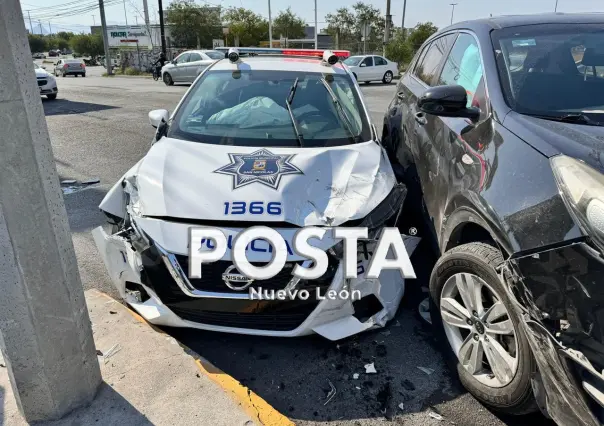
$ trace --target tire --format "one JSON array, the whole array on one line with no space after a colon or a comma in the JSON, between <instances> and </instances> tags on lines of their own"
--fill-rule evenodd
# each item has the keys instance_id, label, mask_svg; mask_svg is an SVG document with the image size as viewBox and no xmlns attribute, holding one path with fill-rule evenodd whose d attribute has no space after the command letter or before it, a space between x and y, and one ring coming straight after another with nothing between
<instances>
[{"instance_id":1,"label":"tire","mask_svg":"<svg viewBox=\"0 0 604 426\"><path fill-rule=\"evenodd\" d=\"M73 74L75 75L73 76L77 78L79 75L80 74Z\"/></svg>"},{"instance_id":2,"label":"tire","mask_svg":"<svg viewBox=\"0 0 604 426\"><path fill-rule=\"evenodd\" d=\"M57 94L48 94L50 95L46 95L47 99L51 100L55 100L57 98Z\"/></svg>"},{"instance_id":3,"label":"tire","mask_svg":"<svg viewBox=\"0 0 604 426\"><path fill-rule=\"evenodd\" d=\"M83 72L82 77L85 78L86 76L85 72L84 74Z\"/></svg>"},{"instance_id":4,"label":"tire","mask_svg":"<svg viewBox=\"0 0 604 426\"><path fill-rule=\"evenodd\" d=\"M66 73L64 71L62 74L63 79L64 78L66 77Z\"/></svg>"},{"instance_id":5,"label":"tire","mask_svg":"<svg viewBox=\"0 0 604 426\"><path fill-rule=\"evenodd\" d=\"M437 262L430 277L430 311L436 339L443 349L447 362L452 369L457 371L461 383L478 400L494 410L508 414L518 415L527 414L537 410L537 406L532 392L531 377L536 368L531 350L517 315L501 281L495 269L505 261L500 251L490 244L474 242L456 247L448 251ZM510 339L512 337L489 333L494 323L482 316L482 311L472 319L477 319L465 338L459 333L463 342L460 349L468 342L473 349L466 352L468 368L472 368L472 357L468 354L476 354L479 346L484 352L479 361L474 363L478 371L474 375L462 365L452 347L450 339L454 339L452 329L462 330L468 323L463 323L462 329L444 323L441 312L442 296L446 294L449 301L451 296L448 289L458 289L456 277L462 277L463 286L468 285L466 295L473 294L471 283L480 282L488 284L481 287L481 304L485 293L495 295L507 312L499 318L508 317L504 322L511 328L515 342L515 372L504 376L506 380L501 382L491 369L490 374L484 374L485 366L490 369L491 365L484 348L494 348L493 341L497 342L499 347L509 352L513 344L508 340L503 343L498 339ZM465 301L458 296L462 308L466 307ZM467 317L459 316L463 322ZM482 281L477 281L474 277L478 277ZM492 384L496 381L497 386ZM479 329L477 323L481 324Z\"/></svg>"},{"instance_id":6,"label":"tire","mask_svg":"<svg viewBox=\"0 0 604 426\"><path fill-rule=\"evenodd\" d=\"M169 73L165 72L163 75L163 79L164 83L168 86L172 86L174 83Z\"/></svg>"},{"instance_id":7,"label":"tire","mask_svg":"<svg viewBox=\"0 0 604 426\"><path fill-rule=\"evenodd\" d=\"M387 71L384 75L382 81L385 84L389 84L391 83L393 78L393 74L391 71Z\"/></svg>"}]
</instances>

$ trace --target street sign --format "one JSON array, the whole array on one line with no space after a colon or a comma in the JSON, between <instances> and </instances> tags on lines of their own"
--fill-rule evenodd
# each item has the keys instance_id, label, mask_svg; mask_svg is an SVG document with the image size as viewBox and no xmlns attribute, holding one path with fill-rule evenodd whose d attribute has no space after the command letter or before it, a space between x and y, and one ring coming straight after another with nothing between
<instances>
[{"instance_id":1,"label":"street sign","mask_svg":"<svg viewBox=\"0 0 604 426\"><path fill-rule=\"evenodd\" d=\"M223 39L213 39L213 48L221 47L225 47L225 44Z\"/></svg>"}]
</instances>

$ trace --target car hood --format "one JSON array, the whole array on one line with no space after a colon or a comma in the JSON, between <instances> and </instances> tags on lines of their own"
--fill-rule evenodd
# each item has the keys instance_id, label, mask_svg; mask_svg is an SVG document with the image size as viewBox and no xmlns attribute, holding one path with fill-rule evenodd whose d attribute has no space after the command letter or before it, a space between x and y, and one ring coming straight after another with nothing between
<instances>
[{"instance_id":1,"label":"car hood","mask_svg":"<svg viewBox=\"0 0 604 426\"><path fill-rule=\"evenodd\" d=\"M35 69L35 73L37 78L42 78L47 77L50 75L46 70L42 69Z\"/></svg>"},{"instance_id":2,"label":"car hood","mask_svg":"<svg viewBox=\"0 0 604 426\"><path fill-rule=\"evenodd\" d=\"M593 167L604 173L604 127L560 122L519 114L511 111L505 119L504 126L545 155L551 157L555 155L562 154L583 160Z\"/></svg>"},{"instance_id":3,"label":"car hood","mask_svg":"<svg viewBox=\"0 0 604 426\"><path fill-rule=\"evenodd\" d=\"M347 221L364 218L390 193L396 182L391 166L381 147L373 141L341 147L321 148L266 148L203 144L164 137L152 147L135 171L141 215L149 217L176 218L198 220L264 222L285 222L299 226L337 226ZM282 213L277 215L266 214L268 203L281 203ZM250 214L250 207L253 202L260 206L264 213ZM244 213L240 213L244 202L247 206Z\"/></svg>"}]
</instances>

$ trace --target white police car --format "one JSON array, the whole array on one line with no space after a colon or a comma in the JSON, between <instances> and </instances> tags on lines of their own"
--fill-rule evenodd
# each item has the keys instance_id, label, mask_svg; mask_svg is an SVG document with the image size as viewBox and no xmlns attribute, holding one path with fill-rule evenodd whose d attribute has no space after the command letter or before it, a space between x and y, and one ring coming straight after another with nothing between
<instances>
[{"instance_id":1,"label":"white police car","mask_svg":"<svg viewBox=\"0 0 604 426\"><path fill-rule=\"evenodd\" d=\"M114 224L111 234L99 226L93 233L98 249L121 296L141 315L154 324L258 335L297 336L314 332L334 340L385 324L394 316L404 292L404 281L398 271L384 270L377 280L364 277L374 244L371 240L358 243L358 278L346 279L343 274L343 243L328 236L312 244L328 252L329 268L321 278L307 281L292 277L293 266L306 260L295 252L291 243L296 232L304 226L337 227L369 227L373 238L385 226L397 221L407 189L398 183L372 123L357 82L338 58L349 56L346 51L241 48L226 50L228 54L201 73L170 116L164 109L149 112L150 123L158 129L149 153L118 181L99 206ZM262 224L277 230L287 242L287 266L273 278L255 281L240 275L233 264L231 253L233 238L244 229ZM205 225L221 229L228 238L228 248L222 260L202 265L202 278L189 278L189 228ZM256 287L265 290L310 289L313 296L307 300L252 300L249 292ZM268 263L272 257L272 249L265 240L254 240L247 246L247 258L254 264ZM322 295L327 290L360 290L360 300L316 298L317 290ZM190 241L193 249L212 249L212 240ZM418 239L405 238L407 249L410 254Z\"/></svg>"}]
</instances>

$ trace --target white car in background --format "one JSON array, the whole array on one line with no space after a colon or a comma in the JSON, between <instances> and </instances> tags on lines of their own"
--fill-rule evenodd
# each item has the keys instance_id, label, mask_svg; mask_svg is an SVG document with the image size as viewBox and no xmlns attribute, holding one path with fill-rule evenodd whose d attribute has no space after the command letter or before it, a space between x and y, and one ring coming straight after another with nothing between
<instances>
[{"instance_id":1,"label":"white car in background","mask_svg":"<svg viewBox=\"0 0 604 426\"><path fill-rule=\"evenodd\" d=\"M225 53L213 50L191 50L182 53L172 61L167 63L162 69L162 79L166 85L172 85L175 83L193 83L199 74L206 68L218 60L225 58Z\"/></svg>"},{"instance_id":2,"label":"white car in background","mask_svg":"<svg viewBox=\"0 0 604 426\"><path fill-rule=\"evenodd\" d=\"M40 95L45 95L50 100L56 99L58 92L58 90L55 77L49 73L43 68L34 63L35 72L38 86L40 90Z\"/></svg>"},{"instance_id":3,"label":"white car in background","mask_svg":"<svg viewBox=\"0 0 604 426\"><path fill-rule=\"evenodd\" d=\"M376 55L360 55L358 56L352 56L346 59L344 62L356 78L358 82L382 81L383 83L388 84L392 82L393 78L399 76L399 70L398 63L390 61L382 56Z\"/></svg>"}]
</instances>

